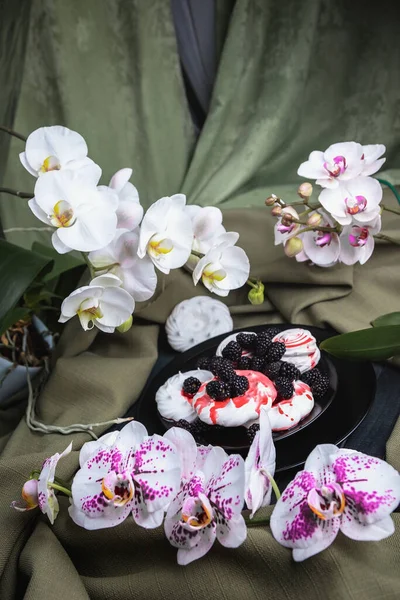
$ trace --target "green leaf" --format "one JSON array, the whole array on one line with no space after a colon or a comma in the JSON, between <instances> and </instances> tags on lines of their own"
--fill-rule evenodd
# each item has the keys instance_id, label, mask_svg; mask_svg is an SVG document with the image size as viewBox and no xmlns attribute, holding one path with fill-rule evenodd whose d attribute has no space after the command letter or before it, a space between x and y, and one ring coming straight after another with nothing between
<instances>
[{"instance_id":1,"label":"green leaf","mask_svg":"<svg viewBox=\"0 0 400 600\"><path fill-rule=\"evenodd\" d=\"M58 277L69 270L84 266L86 264L82 260L69 253L65 254L60 254L52 247L42 244L39 242L34 242L32 246L33 251L53 261L53 269L45 276L44 281L50 281Z\"/></svg>"},{"instance_id":2,"label":"green leaf","mask_svg":"<svg viewBox=\"0 0 400 600\"><path fill-rule=\"evenodd\" d=\"M400 325L392 325L356 331L332 337L325 340L320 345L321 349L339 358L343 358L353 360L373 360L380 361L391 357L400 354Z\"/></svg>"},{"instance_id":3,"label":"green leaf","mask_svg":"<svg viewBox=\"0 0 400 600\"><path fill-rule=\"evenodd\" d=\"M0 336L10 327L22 319L25 319L30 316L28 308L22 307L15 307L8 312L4 317L1 323L0 330Z\"/></svg>"},{"instance_id":4,"label":"green leaf","mask_svg":"<svg viewBox=\"0 0 400 600\"><path fill-rule=\"evenodd\" d=\"M371 323L373 327L389 326L394 325L400 325L400 312L392 312L394 313L389 313L381 316L376 319Z\"/></svg>"},{"instance_id":5,"label":"green leaf","mask_svg":"<svg viewBox=\"0 0 400 600\"><path fill-rule=\"evenodd\" d=\"M3 321L5 317L17 304L31 283L35 280L42 277L51 270L53 264L52 260L34 252L25 249L0 239L0 331L5 331Z\"/></svg>"}]
</instances>

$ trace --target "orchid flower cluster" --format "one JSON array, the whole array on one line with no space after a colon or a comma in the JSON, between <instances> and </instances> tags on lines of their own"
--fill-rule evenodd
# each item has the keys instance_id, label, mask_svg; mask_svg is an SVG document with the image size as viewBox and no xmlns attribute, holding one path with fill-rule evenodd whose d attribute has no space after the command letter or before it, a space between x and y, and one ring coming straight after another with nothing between
<instances>
[{"instance_id":1,"label":"orchid flower cluster","mask_svg":"<svg viewBox=\"0 0 400 600\"><path fill-rule=\"evenodd\" d=\"M46 459L40 472L35 470L22 489L22 500L11 505L21 511L39 508L53 524L59 511L58 494L64 494L70 498L69 515L76 524L88 530L104 529L116 526L131 516L137 525L149 529L163 526L166 537L177 550L177 561L182 566L202 557L210 550L216 539L225 547L236 548L246 540L248 525L265 525L269 519L252 518L259 509L270 504L273 490L277 499L269 522L273 536L282 545L292 549L294 561L301 561L327 548L334 540L340 531L353 540L381 540L394 533L394 523L390 516L400 502L400 475L395 469L382 460L348 449L341 449L331 444L318 445L308 457L303 470L298 473L281 495L274 480L275 464L275 450L267 410L261 409L259 430L255 436L245 460L237 454L228 455L221 447L197 445L189 431L174 427L162 435L149 435L142 423L130 421L121 431L112 432L82 446L79 458L80 467L70 486L55 476L57 462L71 451L71 443L65 451Z\"/></svg>"},{"instance_id":2,"label":"orchid flower cluster","mask_svg":"<svg viewBox=\"0 0 400 600\"><path fill-rule=\"evenodd\" d=\"M371 176L379 170L385 161L382 156L387 148L381 144L363 146L355 141L332 144L325 152L313 151L306 162L302 163L297 172L299 176L316 180L316 184L323 188L318 197L318 202L310 202L314 187L308 182L299 185L298 194L303 201L288 205L281 199L272 194L266 201L267 206L272 206L272 214L278 218L275 228L275 245L283 244L285 253L288 257L295 257L298 262L309 261L313 264L323 267L330 267L339 262L347 265L364 264L372 255L376 237L392 241L389 237L379 233L381 229L381 214L384 209L399 214L397 210L385 206L381 203L383 194L380 182ZM303 211L299 213L294 206L301 204Z\"/></svg>"},{"instance_id":3,"label":"orchid flower cluster","mask_svg":"<svg viewBox=\"0 0 400 600\"><path fill-rule=\"evenodd\" d=\"M90 270L91 276L90 283L72 292L62 303L60 322L65 322L77 315L83 328L87 330L95 326L103 332L112 333L117 328L125 332L131 325L135 303L149 300L155 293L157 282L156 269L166 274L185 265L193 271L194 286L201 280L208 290L220 296L227 296L230 290L242 287L247 281L253 289L257 285L249 279L249 260L244 250L236 246L239 234L226 231L222 223L222 213L218 208L187 205L185 195L179 194L159 199L145 213L140 203L138 191L130 181L132 169L124 168L115 173L107 186L98 184L103 171L88 156L88 146L81 135L64 127L53 126L40 128L29 135L26 141L25 151L20 154L20 161L27 171L37 179L34 190L34 197L27 202L34 215L53 230L52 243L56 251L61 254L73 251L81 252Z\"/></svg>"}]
</instances>

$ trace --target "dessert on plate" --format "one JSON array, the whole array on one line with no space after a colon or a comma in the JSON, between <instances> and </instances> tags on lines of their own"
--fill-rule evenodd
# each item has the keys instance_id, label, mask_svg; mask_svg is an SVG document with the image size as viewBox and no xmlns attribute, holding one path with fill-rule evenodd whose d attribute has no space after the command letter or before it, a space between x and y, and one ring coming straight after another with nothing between
<instances>
[{"instance_id":1,"label":"dessert on plate","mask_svg":"<svg viewBox=\"0 0 400 600\"><path fill-rule=\"evenodd\" d=\"M175 375L159 388L156 395L156 401L159 414L167 427L175 425L188 429L203 444L218 431L222 436L224 432L237 432L240 437L245 430L249 443L257 431L261 406L267 406L272 429L275 433L285 431L297 426L314 409L314 401L320 399L327 393L330 386L329 378L318 366L321 355L315 338L307 329L293 328L282 331L274 327L267 327L259 333L244 331L228 335L217 347L215 356L205 356L198 360L197 369Z\"/></svg>"}]
</instances>

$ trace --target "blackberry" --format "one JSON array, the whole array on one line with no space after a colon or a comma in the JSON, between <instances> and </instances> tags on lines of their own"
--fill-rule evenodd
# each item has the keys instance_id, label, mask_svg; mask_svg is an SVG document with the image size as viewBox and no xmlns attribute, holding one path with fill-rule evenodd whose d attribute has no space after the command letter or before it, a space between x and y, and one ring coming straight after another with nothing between
<instances>
[{"instance_id":1,"label":"blackberry","mask_svg":"<svg viewBox=\"0 0 400 600\"><path fill-rule=\"evenodd\" d=\"M255 356L265 356L271 345L271 339L267 336L261 334L257 336L257 340L255 345L254 352Z\"/></svg>"},{"instance_id":2,"label":"blackberry","mask_svg":"<svg viewBox=\"0 0 400 600\"><path fill-rule=\"evenodd\" d=\"M188 422L190 434L191 433L195 436L203 433L203 432L205 428L206 424L204 423L199 419L195 419L193 422L189 423Z\"/></svg>"},{"instance_id":3,"label":"blackberry","mask_svg":"<svg viewBox=\"0 0 400 600\"><path fill-rule=\"evenodd\" d=\"M286 348L285 344L281 342L272 342L267 352L266 357L266 361L269 363L279 361L283 356L285 354Z\"/></svg>"},{"instance_id":4,"label":"blackberry","mask_svg":"<svg viewBox=\"0 0 400 600\"><path fill-rule=\"evenodd\" d=\"M209 370L210 368L211 358L209 357L202 357L197 361L196 366L198 369Z\"/></svg>"},{"instance_id":5,"label":"blackberry","mask_svg":"<svg viewBox=\"0 0 400 600\"><path fill-rule=\"evenodd\" d=\"M242 352L242 350L239 344L235 341L230 341L225 347L222 351L222 356L227 359L232 360L230 361L236 362L240 359Z\"/></svg>"},{"instance_id":6,"label":"blackberry","mask_svg":"<svg viewBox=\"0 0 400 600\"><path fill-rule=\"evenodd\" d=\"M201 386L201 382L196 378L194 377L190 377L184 380L182 388L184 393L189 396L194 396L197 392Z\"/></svg>"},{"instance_id":7,"label":"blackberry","mask_svg":"<svg viewBox=\"0 0 400 600\"><path fill-rule=\"evenodd\" d=\"M280 369L280 376L288 379L291 381L298 380L300 377L300 371L296 368L294 364L287 362L282 362Z\"/></svg>"},{"instance_id":8,"label":"blackberry","mask_svg":"<svg viewBox=\"0 0 400 600\"><path fill-rule=\"evenodd\" d=\"M265 366L265 361L264 357L253 357L251 363L251 369L255 371L263 372L263 370Z\"/></svg>"},{"instance_id":9,"label":"blackberry","mask_svg":"<svg viewBox=\"0 0 400 600\"><path fill-rule=\"evenodd\" d=\"M211 398L215 400L220 401L226 400L229 396L229 389L228 385L221 381L213 380L206 385L206 389L207 393Z\"/></svg>"},{"instance_id":10,"label":"blackberry","mask_svg":"<svg viewBox=\"0 0 400 600\"><path fill-rule=\"evenodd\" d=\"M321 374L319 380L310 386L315 399L319 399L323 397L325 395L329 388L329 377Z\"/></svg>"},{"instance_id":11,"label":"blackberry","mask_svg":"<svg viewBox=\"0 0 400 600\"><path fill-rule=\"evenodd\" d=\"M278 333L279 335L280 331L278 328L274 327L270 327L266 330L271 339L272 340Z\"/></svg>"},{"instance_id":12,"label":"blackberry","mask_svg":"<svg viewBox=\"0 0 400 600\"><path fill-rule=\"evenodd\" d=\"M218 378L225 382L230 382L233 377L234 377L235 373L232 363L228 360L224 359L217 365L216 370L216 374Z\"/></svg>"},{"instance_id":13,"label":"blackberry","mask_svg":"<svg viewBox=\"0 0 400 600\"><path fill-rule=\"evenodd\" d=\"M250 370L251 368L252 360L250 357L246 356L242 356L238 362L237 367L238 370Z\"/></svg>"},{"instance_id":14,"label":"blackberry","mask_svg":"<svg viewBox=\"0 0 400 600\"><path fill-rule=\"evenodd\" d=\"M252 443L256 435L260 428L259 424L252 424L247 430L247 435L249 439L250 444Z\"/></svg>"},{"instance_id":15,"label":"blackberry","mask_svg":"<svg viewBox=\"0 0 400 600\"><path fill-rule=\"evenodd\" d=\"M230 387L230 396L233 398L238 396L242 396L249 388L249 380L244 376L237 375L231 380Z\"/></svg>"},{"instance_id":16,"label":"blackberry","mask_svg":"<svg viewBox=\"0 0 400 600\"><path fill-rule=\"evenodd\" d=\"M301 376L301 380L311 387L313 385L319 381L321 377L321 372L316 368L312 369L312 370L304 372Z\"/></svg>"},{"instance_id":17,"label":"blackberry","mask_svg":"<svg viewBox=\"0 0 400 600\"><path fill-rule=\"evenodd\" d=\"M236 341L241 347L242 348L246 350L251 350L255 345L257 338L258 337L254 334L239 333L236 337Z\"/></svg>"},{"instance_id":18,"label":"blackberry","mask_svg":"<svg viewBox=\"0 0 400 600\"><path fill-rule=\"evenodd\" d=\"M291 381L290 380L283 377L277 377L274 383L279 395L282 399L289 399L293 396L294 392L294 387Z\"/></svg>"},{"instance_id":19,"label":"blackberry","mask_svg":"<svg viewBox=\"0 0 400 600\"><path fill-rule=\"evenodd\" d=\"M210 362L209 369L213 374L217 376L218 374L218 370L224 360L222 357L216 356L212 358Z\"/></svg>"},{"instance_id":20,"label":"blackberry","mask_svg":"<svg viewBox=\"0 0 400 600\"><path fill-rule=\"evenodd\" d=\"M181 419L175 423L175 426L179 427L188 431L190 431L190 428L191 424L187 421L183 419Z\"/></svg>"},{"instance_id":21,"label":"blackberry","mask_svg":"<svg viewBox=\"0 0 400 600\"><path fill-rule=\"evenodd\" d=\"M263 372L266 376L272 380L276 379L279 376L280 372L281 365L283 364L282 361L278 361L267 364L266 365Z\"/></svg>"}]
</instances>

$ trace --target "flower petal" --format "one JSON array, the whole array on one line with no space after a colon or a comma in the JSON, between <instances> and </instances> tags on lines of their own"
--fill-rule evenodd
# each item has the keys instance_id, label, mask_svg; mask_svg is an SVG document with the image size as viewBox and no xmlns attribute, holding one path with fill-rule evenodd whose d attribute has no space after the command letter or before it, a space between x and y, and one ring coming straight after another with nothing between
<instances>
[{"instance_id":1,"label":"flower petal","mask_svg":"<svg viewBox=\"0 0 400 600\"><path fill-rule=\"evenodd\" d=\"M314 151L309 155L309 159L301 164L298 169L297 174L300 176L307 178L316 179L320 178L324 179L329 176L323 166L324 160L324 153L320 151Z\"/></svg>"},{"instance_id":2,"label":"flower petal","mask_svg":"<svg viewBox=\"0 0 400 600\"><path fill-rule=\"evenodd\" d=\"M95 319L97 322L108 327L117 327L123 324L130 316L133 313L135 304L133 299L130 294L121 288L112 287L108 287L103 290L103 293L100 302L100 307L103 314L103 317Z\"/></svg>"},{"instance_id":3,"label":"flower petal","mask_svg":"<svg viewBox=\"0 0 400 600\"><path fill-rule=\"evenodd\" d=\"M207 483L208 497L210 501L223 517L228 521L235 516L240 515L243 508L244 501L243 494L244 496L245 477L244 462L242 457L238 455L231 455L223 464L220 470L215 470L216 475L212 476ZM212 453L210 453L206 461L207 464L212 458Z\"/></svg>"},{"instance_id":4,"label":"flower petal","mask_svg":"<svg viewBox=\"0 0 400 600\"><path fill-rule=\"evenodd\" d=\"M247 536L247 529L246 524L242 515L238 515L229 520L227 520L221 517L217 520L217 526L216 533L218 541L224 546L230 548L237 548L244 542Z\"/></svg>"},{"instance_id":5,"label":"flower petal","mask_svg":"<svg viewBox=\"0 0 400 600\"><path fill-rule=\"evenodd\" d=\"M345 509L343 514L340 528L343 534L352 539L359 541L378 541L386 538L393 534L395 530L394 522L390 516L388 516L381 520L371 524L367 524L359 521L357 517L349 511Z\"/></svg>"},{"instance_id":6,"label":"flower petal","mask_svg":"<svg viewBox=\"0 0 400 600\"><path fill-rule=\"evenodd\" d=\"M45 211L43 211L41 207L38 204L35 198L33 198L27 202L31 210L36 217L40 220L47 225L50 225L49 219Z\"/></svg>"},{"instance_id":7,"label":"flower petal","mask_svg":"<svg viewBox=\"0 0 400 600\"><path fill-rule=\"evenodd\" d=\"M128 168L122 168L115 173L112 177L109 183L109 187L113 188L118 194L122 190L127 182L128 182L132 175L132 169Z\"/></svg>"},{"instance_id":8,"label":"flower petal","mask_svg":"<svg viewBox=\"0 0 400 600\"><path fill-rule=\"evenodd\" d=\"M197 452L197 447L196 442L191 434L187 431L179 427L173 427L164 434L164 438L168 439L176 447L181 463L181 478L188 480L193 476L195 472Z\"/></svg>"}]
</instances>

